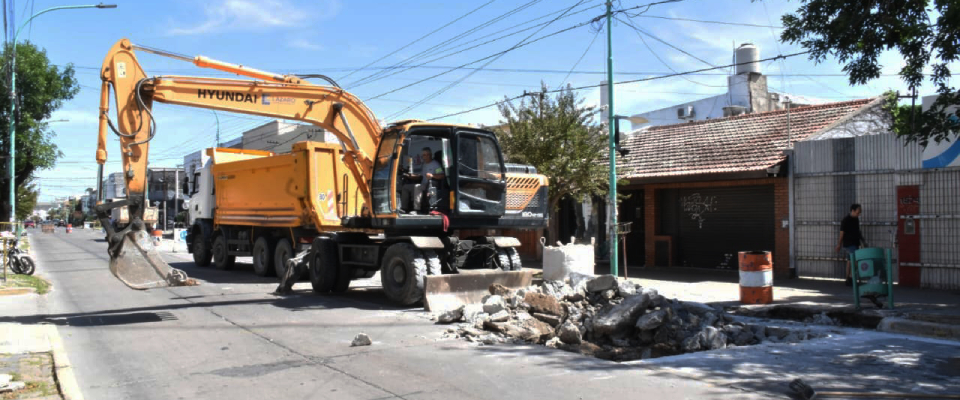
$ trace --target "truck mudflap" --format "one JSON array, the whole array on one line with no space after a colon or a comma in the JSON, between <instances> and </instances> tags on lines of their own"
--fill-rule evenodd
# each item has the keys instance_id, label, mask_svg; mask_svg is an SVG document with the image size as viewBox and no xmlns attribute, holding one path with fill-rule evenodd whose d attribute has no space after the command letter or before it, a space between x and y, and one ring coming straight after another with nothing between
<instances>
[{"instance_id":1,"label":"truck mudflap","mask_svg":"<svg viewBox=\"0 0 960 400\"><path fill-rule=\"evenodd\" d=\"M489 287L495 283L511 289L517 289L532 285L533 270L511 271L500 271L484 270L482 271L463 271L458 274L425 276L425 285L424 305L426 310L431 312L452 310L464 305L480 303L483 297L489 293Z\"/></svg>"}]
</instances>

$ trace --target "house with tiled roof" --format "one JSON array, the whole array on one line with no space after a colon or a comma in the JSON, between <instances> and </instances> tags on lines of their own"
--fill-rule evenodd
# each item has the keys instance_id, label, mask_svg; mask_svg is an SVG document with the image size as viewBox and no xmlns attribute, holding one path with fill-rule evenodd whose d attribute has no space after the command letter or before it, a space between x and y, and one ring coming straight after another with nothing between
<instances>
[{"instance_id":1,"label":"house with tiled roof","mask_svg":"<svg viewBox=\"0 0 960 400\"><path fill-rule=\"evenodd\" d=\"M789 274L789 213L790 195L787 161L791 144L799 141L877 133L888 130L881 98L830 103L676 124L647 127L633 132L621 144L629 153L624 157L618 157L618 172L628 183L618 191L629 196L619 207L619 223L632 222L631 232L626 238L627 259L631 266L682 266L737 270L736 252L746 250L768 250L773 252L775 272L779 277Z\"/></svg>"}]
</instances>

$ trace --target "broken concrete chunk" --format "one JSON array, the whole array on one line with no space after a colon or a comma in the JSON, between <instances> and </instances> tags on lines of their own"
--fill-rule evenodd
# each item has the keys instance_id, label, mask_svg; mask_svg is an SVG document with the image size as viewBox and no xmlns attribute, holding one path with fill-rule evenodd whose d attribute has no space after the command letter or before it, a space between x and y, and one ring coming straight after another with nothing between
<instances>
[{"instance_id":1,"label":"broken concrete chunk","mask_svg":"<svg viewBox=\"0 0 960 400\"><path fill-rule=\"evenodd\" d=\"M629 281L619 281L618 285L618 289L619 295L625 297L634 295L638 293L639 285Z\"/></svg>"},{"instance_id":2,"label":"broken concrete chunk","mask_svg":"<svg viewBox=\"0 0 960 400\"><path fill-rule=\"evenodd\" d=\"M477 319L479 314L483 314L483 308L482 304L469 304L464 307L463 312L463 321L471 323Z\"/></svg>"},{"instance_id":3,"label":"broken concrete chunk","mask_svg":"<svg viewBox=\"0 0 960 400\"><path fill-rule=\"evenodd\" d=\"M498 283L495 283L489 286L488 290L491 295L498 295L504 297L508 296L508 295L512 294L512 290Z\"/></svg>"},{"instance_id":4,"label":"broken concrete chunk","mask_svg":"<svg viewBox=\"0 0 960 400\"><path fill-rule=\"evenodd\" d=\"M463 319L465 306L461 306L461 307L451 310L445 312L441 314L438 318L439 323L447 324L461 321Z\"/></svg>"},{"instance_id":5,"label":"broken concrete chunk","mask_svg":"<svg viewBox=\"0 0 960 400\"><path fill-rule=\"evenodd\" d=\"M507 310L502 310L492 315L488 318L489 321L494 322L504 322L509 320L510 318L510 314Z\"/></svg>"},{"instance_id":6,"label":"broken concrete chunk","mask_svg":"<svg viewBox=\"0 0 960 400\"><path fill-rule=\"evenodd\" d=\"M586 290L591 293L599 293L607 290L616 289L618 285L616 277L609 275L601 275L587 281L586 284Z\"/></svg>"},{"instance_id":7,"label":"broken concrete chunk","mask_svg":"<svg viewBox=\"0 0 960 400\"><path fill-rule=\"evenodd\" d=\"M685 352L694 352L701 349L700 341L701 343L701 335L698 333L697 335L691 336L684 339L681 345L681 350Z\"/></svg>"},{"instance_id":8,"label":"broken concrete chunk","mask_svg":"<svg viewBox=\"0 0 960 400\"><path fill-rule=\"evenodd\" d=\"M808 318L806 322L814 324L823 325L836 325L835 321L826 314L826 312L822 312L819 314L817 314L812 317Z\"/></svg>"},{"instance_id":9,"label":"broken concrete chunk","mask_svg":"<svg viewBox=\"0 0 960 400\"><path fill-rule=\"evenodd\" d=\"M538 313L553 315L561 317L564 315L563 309L559 302L555 297L548 295L536 293L527 293L524 298L524 302L533 312Z\"/></svg>"},{"instance_id":10,"label":"broken concrete chunk","mask_svg":"<svg viewBox=\"0 0 960 400\"><path fill-rule=\"evenodd\" d=\"M646 296L638 295L627 298L604 314L594 319L593 326L594 332L601 335L608 335L618 331L624 330L635 324L638 318L642 315L646 308L649 300Z\"/></svg>"},{"instance_id":11,"label":"broken concrete chunk","mask_svg":"<svg viewBox=\"0 0 960 400\"><path fill-rule=\"evenodd\" d=\"M579 328L573 323L567 322L560 326L559 332L559 336L560 340L567 344L580 344L582 340L581 332Z\"/></svg>"},{"instance_id":12,"label":"broken concrete chunk","mask_svg":"<svg viewBox=\"0 0 960 400\"><path fill-rule=\"evenodd\" d=\"M782 340L790 334L790 330L786 329L786 328L767 326L765 334L769 338L776 338Z\"/></svg>"},{"instance_id":13,"label":"broken concrete chunk","mask_svg":"<svg viewBox=\"0 0 960 400\"><path fill-rule=\"evenodd\" d=\"M496 295L490 295L483 303L483 312L490 314L494 314L500 311L505 309L505 304L502 296Z\"/></svg>"},{"instance_id":14,"label":"broken concrete chunk","mask_svg":"<svg viewBox=\"0 0 960 400\"><path fill-rule=\"evenodd\" d=\"M689 312L698 316L703 317L709 314L713 314L717 312L715 308L706 304L698 302L689 302L685 301L681 303L681 307Z\"/></svg>"},{"instance_id":15,"label":"broken concrete chunk","mask_svg":"<svg viewBox=\"0 0 960 400\"><path fill-rule=\"evenodd\" d=\"M534 318L524 321L522 324L523 327L535 333L538 337L535 341L539 343L542 343L554 337L554 327L538 319Z\"/></svg>"},{"instance_id":16,"label":"broken concrete chunk","mask_svg":"<svg viewBox=\"0 0 960 400\"><path fill-rule=\"evenodd\" d=\"M361 346L368 346L372 344L372 342L370 338L367 334L363 333L358 333L353 340L350 347Z\"/></svg>"},{"instance_id":17,"label":"broken concrete chunk","mask_svg":"<svg viewBox=\"0 0 960 400\"><path fill-rule=\"evenodd\" d=\"M554 348L558 348L560 347L562 343L560 339L558 337L554 337L547 341L545 344L546 347Z\"/></svg>"},{"instance_id":18,"label":"broken concrete chunk","mask_svg":"<svg viewBox=\"0 0 960 400\"><path fill-rule=\"evenodd\" d=\"M743 330L735 335L733 339L733 343L738 346L744 346L750 344L754 340L755 336L751 330Z\"/></svg>"},{"instance_id":19,"label":"broken concrete chunk","mask_svg":"<svg viewBox=\"0 0 960 400\"><path fill-rule=\"evenodd\" d=\"M706 326L699 335L701 339L701 347L709 350L713 350L725 348L726 344L726 336L718 329L712 326Z\"/></svg>"},{"instance_id":20,"label":"broken concrete chunk","mask_svg":"<svg viewBox=\"0 0 960 400\"><path fill-rule=\"evenodd\" d=\"M601 295L604 299L609 300L613 299L616 297L617 293L614 289L609 289L602 292L601 291Z\"/></svg>"},{"instance_id":21,"label":"broken concrete chunk","mask_svg":"<svg viewBox=\"0 0 960 400\"><path fill-rule=\"evenodd\" d=\"M647 331L655 329L662 325L667 314L666 310L659 310L653 311L642 316L637 320L636 325L637 328L643 331Z\"/></svg>"},{"instance_id":22,"label":"broken concrete chunk","mask_svg":"<svg viewBox=\"0 0 960 400\"><path fill-rule=\"evenodd\" d=\"M540 313L533 313L533 317L541 321L545 322L553 327L559 326L561 322L561 318L557 316L553 315L546 314Z\"/></svg>"}]
</instances>

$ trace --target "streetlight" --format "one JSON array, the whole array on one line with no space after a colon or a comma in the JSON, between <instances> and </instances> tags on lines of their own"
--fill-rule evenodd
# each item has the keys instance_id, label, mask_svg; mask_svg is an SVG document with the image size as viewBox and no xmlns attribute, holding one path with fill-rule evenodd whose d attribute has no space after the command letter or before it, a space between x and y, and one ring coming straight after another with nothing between
<instances>
[{"instance_id":1,"label":"streetlight","mask_svg":"<svg viewBox=\"0 0 960 400\"><path fill-rule=\"evenodd\" d=\"M95 5L84 5L62 6L51 7L34 14L24 22L16 31L12 44L12 56L10 72L11 91L10 94L11 100L9 116L10 120L9 137L9 157L8 161L9 179L9 202L11 209L10 222L16 222L15 193L15 140L16 136L15 125L16 91L16 46L18 37L21 30L31 21L38 16L52 11L70 9L92 8L105 9L118 7L114 4L99 4Z\"/></svg>"},{"instance_id":2,"label":"streetlight","mask_svg":"<svg viewBox=\"0 0 960 400\"><path fill-rule=\"evenodd\" d=\"M616 152L625 157L630 151L620 147L620 133L619 124L620 120L627 120L635 124L649 123L649 121L645 118L637 116L631 117L618 115L614 115L611 110L610 119L613 125L608 129L613 133L610 138L610 181L610 195L608 201L608 238L611 275L618 276L617 266L618 262L618 256L617 247L619 239L618 235L617 204L617 180L615 175L616 167ZM624 268L625 272L627 268L625 264Z\"/></svg>"}]
</instances>

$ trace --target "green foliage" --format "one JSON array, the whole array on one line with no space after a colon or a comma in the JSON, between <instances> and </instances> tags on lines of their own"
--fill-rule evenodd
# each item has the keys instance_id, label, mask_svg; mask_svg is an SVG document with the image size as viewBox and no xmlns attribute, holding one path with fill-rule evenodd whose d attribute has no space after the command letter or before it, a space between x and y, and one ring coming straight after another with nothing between
<instances>
[{"instance_id":1,"label":"green foliage","mask_svg":"<svg viewBox=\"0 0 960 400\"><path fill-rule=\"evenodd\" d=\"M903 105L899 104L900 100L898 94L892 90L884 93L885 100L883 105L883 109L890 114L893 122L893 129L896 134L901 136L910 137L910 133L914 131L913 127L914 119L920 119L922 111L920 106Z\"/></svg>"},{"instance_id":2,"label":"green foliage","mask_svg":"<svg viewBox=\"0 0 960 400\"><path fill-rule=\"evenodd\" d=\"M16 219L19 221L24 221L31 215L37 202L39 193L34 184L30 182L26 182L17 189L16 204Z\"/></svg>"},{"instance_id":3,"label":"green foliage","mask_svg":"<svg viewBox=\"0 0 960 400\"><path fill-rule=\"evenodd\" d=\"M56 161L62 154L53 142L55 134L44 121L48 120L54 112L62 106L64 101L72 99L80 90L78 83L74 76L73 67L69 65L63 68L51 64L44 50L39 49L31 43L24 42L17 45L16 52L16 93L17 111L15 115L16 135L15 183L19 191L25 189L25 185L35 172L53 167ZM0 147L6 155L9 138L10 112L10 91L9 70L12 46L7 43L2 54L5 67L0 80L0 119ZM8 196L8 186L0 184L0 201L5 203ZM0 214L0 220L7 220L8 216ZM6 171L6 164L2 170Z\"/></svg>"},{"instance_id":4,"label":"green foliage","mask_svg":"<svg viewBox=\"0 0 960 400\"><path fill-rule=\"evenodd\" d=\"M564 196L571 196L580 200L591 195L601 195L607 192L607 167L602 161L606 159L607 133L598 125L593 123L593 116L596 112L596 107L585 107L583 99L570 90L563 90L552 95L547 93L548 89L544 84L540 92L532 93L532 97L521 98L519 105L507 100L498 107L505 121L495 129L508 161L532 165L550 179L549 204L553 210Z\"/></svg>"},{"instance_id":5,"label":"green foliage","mask_svg":"<svg viewBox=\"0 0 960 400\"><path fill-rule=\"evenodd\" d=\"M946 111L948 107L960 105L960 94L949 82L951 74L949 64L960 59L960 3L955 0L799 0L802 4L795 14L783 15L782 21L786 29L781 34L781 41L800 45L811 52L809 57L818 63L826 60L829 55L845 64L843 69L852 85L864 84L880 76L882 66L878 62L879 55L886 50L897 50L903 58L905 64L898 73L910 89L920 88L927 73L940 96L927 112L916 115L916 130L902 130L898 133L925 146L931 139L937 142L954 139L960 134L960 124L950 121L951 114Z\"/></svg>"}]
</instances>

